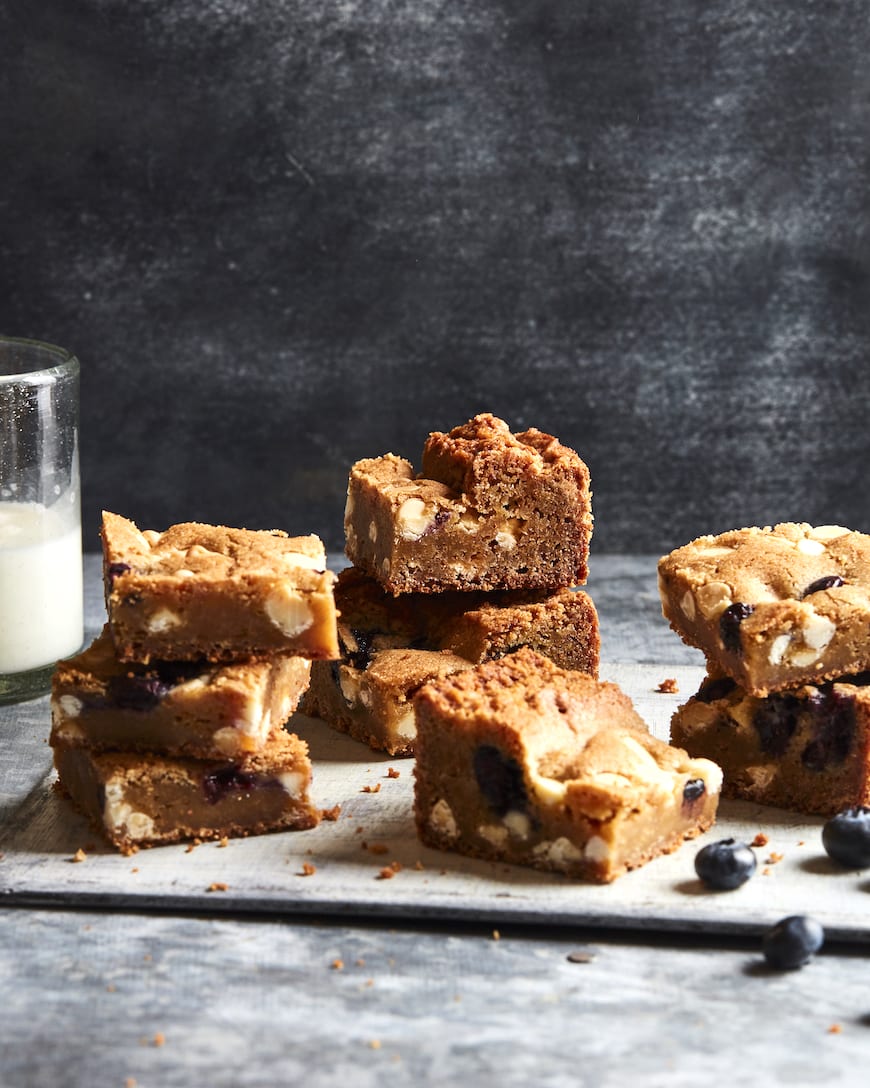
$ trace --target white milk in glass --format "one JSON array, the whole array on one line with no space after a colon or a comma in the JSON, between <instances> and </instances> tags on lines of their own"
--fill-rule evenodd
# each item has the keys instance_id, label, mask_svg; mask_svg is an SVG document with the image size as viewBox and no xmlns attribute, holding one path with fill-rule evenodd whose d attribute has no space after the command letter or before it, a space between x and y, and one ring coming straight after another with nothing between
<instances>
[{"instance_id":1,"label":"white milk in glass","mask_svg":"<svg viewBox=\"0 0 870 1088\"><path fill-rule=\"evenodd\" d=\"M12 674L46 666L77 651L82 644L83 626L81 535L75 507L62 499L49 509L38 503L0 502L0 674Z\"/></svg>"}]
</instances>

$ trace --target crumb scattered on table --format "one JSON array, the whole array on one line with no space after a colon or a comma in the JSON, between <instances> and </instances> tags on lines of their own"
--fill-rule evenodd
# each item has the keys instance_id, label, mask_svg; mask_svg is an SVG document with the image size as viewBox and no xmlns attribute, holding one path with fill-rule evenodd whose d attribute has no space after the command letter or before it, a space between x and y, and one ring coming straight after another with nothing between
<instances>
[{"instance_id":1,"label":"crumb scattered on table","mask_svg":"<svg viewBox=\"0 0 870 1088\"><path fill-rule=\"evenodd\" d=\"M344 963L342 959L338 958L333 960L331 964L331 969L340 971L344 969Z\"/></svg>"},{"instance_id":2,"label":"crumb scattered on table","mask_svg":"<svg viewBox=\"0 0 870 1088\"><path fill-rule=\"evenodd\" d=\"M766 864L771 865L777 864L783 860L784 854L772 851L766 860Z\"/></svg>"},{"instance_id":3,"label":"crumb scattered on table","mask_svg":"<svg viewBox=\"0 0 870 1088\"><path fill-rule=\"evenodd\" d=\"M70 860L73 863L79 863L84 861L87 859L87 855L84 850L80 846Z\"/></svg>"},{"instance_id":4,"label":"crumb scattered on table","mask_svg":"<svg viewBox=\"0 0 870 1088\"><path fill-rule=\"evenodd\" d=\"M364 785L361 790L361 792L366 793L376 793L380 792L381 787L381 783L379 782L373 786L369 785Z\"/></svg>"},{"instance_id":5,"label":"crumb scattered on table","mask_svg":"<svg viewBox=\"0 0 870 1088\"><path fill-rule=\"evenodd\" d=\"M752 841L751 846L756 847L761 847L767 845L769 838L764 832L758 832Z\"/></svg>"},{"instance_id":6,"label":"crumb scattered on table","mask_svg":"<svg viewBox=\"0 0 870 1088\"><path fill-rule=\"evenodd\" d=\"M586 964L592 962L595 957L594 953L590 950L585 949L581 949L570 953L566 956L568 962L579 964Z\"/></svg>"},{"instance_id":7,"label":"crumb scattered on table","mask_svg":"<svg viewBox=\"0 0 870 1088\"><path fill-rule=\"evenodd\" d=\"M492 933L492 937L494 941L499 941L501 936L499 929L493 929Z\"/></svg>"},{"instance_id":8,"label":"crumb scattered on table","mask_svg":"<svg viewBox=\"0 0 870 1088\"><path fill-rule=\"evenodd\" d=\"M842 1033L842 1027L840 1023L834 1023L829 1026L827 1030L829 1034L838 1034Z\"/></svg>"},{"instance_id":9,"label":"crumb scattered on table","mask_svg":"<svg viewBox=\"0 0 870 1088\"><path fill-rule=\"evenodd\" d=\"M316 866L308 862L304 862L302 865L301 871L298 875L305 877L311 876L316 873Z\"/></svg>"},{"instance_id":10,"label":"crumb scattered on table","mask_svg":"<svg viewBox=\"0 0 870 1088\"><path fill-rule=\"evenodd\" d=\"M229 844L229 840L227 836L224 836L218 841L217 846L219 848L226 848Z\"/></svg>"},{"instance_id":11,"label":"crumb scattered on table","mask_svg":"<svg viewBox=\"0 0 870 1088\"><path fill-rule=\"evenodd\" d=\"M376 1039L371 1039L368 1045L372 1049L377 1050L381 1048L381 1044L380 1040Z\"/></svg>"},{"instance_id":12,"label":"crumb scattered on table","mask_svg":"<svg viewBox=\"0 0 870 1088\"><path fill-rule=\"evenodd\" d=\"M228 884L224 882L212 882L205 891L210 892L224 892L228 890Z\"/></svg>"},{"instance_id":13,"label":"crumb scattered on table","mask_svg":"<svg viewBox=\"0 0 870 1088\"><path fill-rule=\"evenodd\" d=\"M337 804L328 809L321 809L321 818L326 821L333 822L337 820L341 811L341 804Z\"/></svg>"},{"instance_id":14,"label":"crumb scattered on table","mask_svg":"<svg viewBox=\"0 0 870 1088\"><path fill-rule=\"evenodd\" d=\"M386 844L378 842L374 842L369 844L364 844L369 852L375 855L381 855L386 854L389 850L389 848Z\"/></svg>"},{"instance_id":15,"label":"crumb scattered on table","mask_svg":"<svg viewBox=\"0 0 870 1088\"><path fill-rule=\"evenodd\" d=\"M674 694L679 693L679 687L676 678L671 677L663 680L657 686L657 692L662 693Z\"/></svg>"},{"instance_id":16,"label":"crumb scattered on table","mask_svg":"<svg viewBox=\"0 0 870 1088\"><path fill-rule=\"evenodd\" d=\"M392 879L397 873L401 871L403 867L401 863L394 860L389 865L384 867L379 872L376 879Z\"/></svg>"},{"instance_id":17,"label":"crumb scattered on table","mask_svg":"<svg viewBox=\"0 0 870 1088\"><path fill-rule=\"evenodd\" d=\"M156 1032L153 1038L153 1045L156 1047L160 1047L164 1046L165 1042L165 1035L161 1032Z\"/></svg>"},{"instance_id":18,"label":"crumb scattered on table","mask_svg":"<svg viewBox=\"0 0 870 1088\"><path fill-rule=\"evenodd\" d=\"M401 772L397 769L389 766L387 773L387 777L391 779L399 779Z\"/></svg>"}]
</instances>

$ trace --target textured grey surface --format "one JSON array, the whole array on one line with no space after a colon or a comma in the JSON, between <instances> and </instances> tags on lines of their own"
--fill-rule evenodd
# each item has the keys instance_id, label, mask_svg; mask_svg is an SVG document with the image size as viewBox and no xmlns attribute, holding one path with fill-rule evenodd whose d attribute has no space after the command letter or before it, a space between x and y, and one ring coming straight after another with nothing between
<instances>
[{"instance_id":1,"label":"textured grey surface","mask_svg":"<svg viewBox=\"0 0 870 1088\"><path fill-rule=\"evenodd\" d=\"M0 329L55 340L77 351L83 363L83 478L86 542L92 544L101 505L157 527L188 518L317 532L338 547L347 468L354 459L391 450L416 459L427 431L457 424L482 408L559 435L588 459L596 493L597 541L603 552L663 552L702 532L792 518L870 528L867 488L870 306L870 23L862 0L827 5L681 0L571 4L544 0L408 0L311 4L273 0L43 0L7 0L0 11L4 59L0 72Z\"/></svg>"}]
</instances>

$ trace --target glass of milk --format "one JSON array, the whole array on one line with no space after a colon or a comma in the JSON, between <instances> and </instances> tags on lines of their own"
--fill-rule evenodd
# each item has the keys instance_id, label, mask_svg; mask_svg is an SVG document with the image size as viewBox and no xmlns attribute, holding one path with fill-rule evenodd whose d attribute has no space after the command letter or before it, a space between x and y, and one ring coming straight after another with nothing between
<instances>
[{"instance_id":1,"label":"glass of milk","mask_svg":"<svg viewBox=\"0 0 870 1088\"><path fill-rule=\"evenodd\" d=\"M79 650L83 641L83 600L78 435L79 367L77 359L64 349L39 342L0 336L0 703L17 702L47 693L55 661Z\"/></svg>"}]
</instances>

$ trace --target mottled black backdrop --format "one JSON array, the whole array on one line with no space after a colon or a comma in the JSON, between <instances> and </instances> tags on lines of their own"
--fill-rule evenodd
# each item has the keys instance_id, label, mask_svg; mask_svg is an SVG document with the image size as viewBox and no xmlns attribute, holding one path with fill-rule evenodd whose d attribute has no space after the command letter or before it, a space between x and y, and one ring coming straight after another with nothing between
<instances>
[{"instance_id":1,"label":"mottled black backdrop","mask_svg":"<svg viewBox=\"0 0 870 1088\"><path fill-rule=\"evenodd\" d=\"M427 431L451 427L483 409L553 432L582 452L593 474L599 551L664 551L702 532L790 518L842 522L870 531L870 370L870 10L865 0L834 3L696 0L2 0L0 21L0 332L49 339L76 350L83 364L83 459L86 544L95 548L99 508L105 505L156 528L187 518L317 533L339 547L347 467L354 459L391 450L416 459Z\"/></svg>"}]
</instances>

